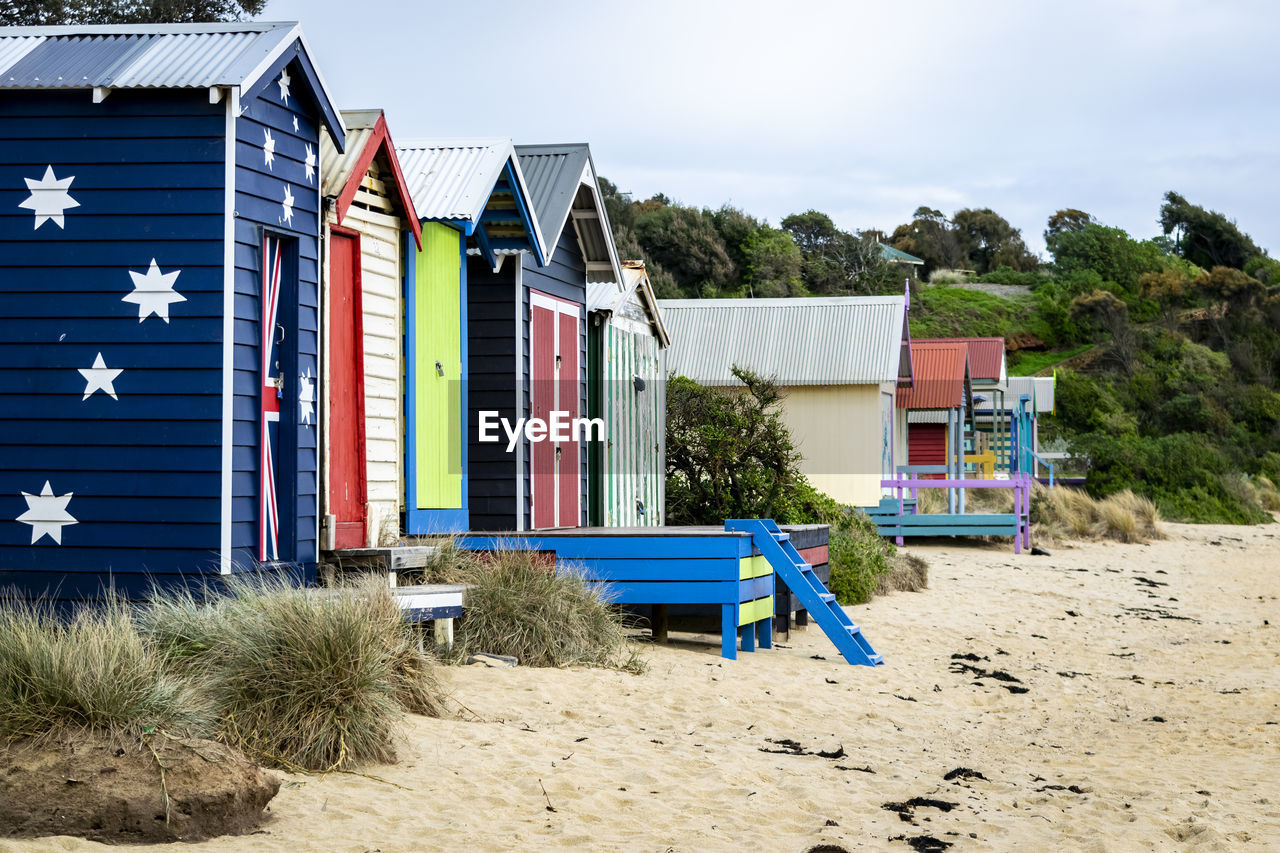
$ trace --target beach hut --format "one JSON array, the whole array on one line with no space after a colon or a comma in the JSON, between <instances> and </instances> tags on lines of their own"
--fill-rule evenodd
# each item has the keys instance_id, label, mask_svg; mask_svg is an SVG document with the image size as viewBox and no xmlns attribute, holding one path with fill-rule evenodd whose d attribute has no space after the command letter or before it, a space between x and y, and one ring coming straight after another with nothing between
<instances>
[{"instance_id":1,"label":"beach hut","mask_svg":"<svg viewBox=\"0 0 1280 853\"><path fill-rule=\"evenodd\" d=\"M881 480L893 477L899 464L905 464L905 414L896 411L895 396L898 385L912 380L906 298L900 296L783 299L658 300L673 341L668 354L669 370L706 386L739 386L731 370L736 365L777 381L784 390L780 413L802 457L801 470L815 487L849 506L877 506L882 496Z\"/></svg>"},{"instance_id":2,"label":"beach hut","mask_svg":"<svg viewBox=\"0 0 1280 853\"><path fill-rule=\"evenodd\" d=\"M965 338L954 337L929 339L938 343L963 343L967 345L975 411L975 427L972 435L970 451L977 455L993 454L997 468L1009 471L1011 426L1008 401L1005 389L1008 377L1004 338L1000 337L975 337Z\"/></svg>"},{"instance_id":3,"label":"beach hut","mask_svg":"<svg viewBox=\"0 0 1280 853\"><path fill-rule=\"evenodd\" d=\"M899 387L897 394L897 407L907 413L907 469L928 478L959 478L965 474L965 439L972 412L972 392L968 366L967 344L957 342L942 342L916 339L911 342L913 381L911 387ZM948 490L949 504L954 507L956 500L955 490ZM922 468L936 469L931 471L919 471Z\"/></svg>"},{"instance_id":4,"label":"beach hut","mask_svg":"<svg viewBox=\"0 0 1280 853\"><path fill-rule=\"evenodd\" d=\"M322 196L324 200L323 373L321 386L322 438L322 544L326 550L392 545L399 540L403 489L402 467L403 323L401 292L406 254L422 248L421 229L381 110L343 111L347 135L346 153L339 153L327 137L321 140Z\"/></svg>"},{"instance_id":5,"label":"beach hut","mask_svg":"<svg viewBox=\"0 0 1280 853\"><path fill-rule=\"evenodd\" d=\"M593 526L661 526L664 522L665 498L665 418L666 348L671 342L642 260L622 262L622 283L594 282L587 283L588 339L588 408L590 417L602 419L606 430L602 441L592 442L589 448L589 524Z\"/></svg>"},{"instance_id":6,"label":"beach hut","mask_svg":"<svg viewBox=\"0 0 1280 853\"><path fill-rule=\"evenodd\" d=\"M194 25L21 28L0 30L0 288L5 306L0 325L0 585L68 600L97 596L108 585L130 596L187 579L261 568L305 575L314 571L317 548L316 398L321 137L343 151L345 132L297 24L224 23Z\"/></svg>"},{"instance_id":7,"label":"beach hut","mask_svg":"<svg viewBox=\"0 0 1280 853\"><path fill-rule=\"evenodd\" d=\"M407 140L396 149L422 230L422 247L406 257L404 286L405 382L405 532L411 534L454 532L513 524L517 515L520 463L527 455L523 441L509 454L503 429L491 423L493 441L478 442L482 413L514 425L526 407L529 383L521 380L528 361L528 275L546 263L547 255L513 143L503 138Z\"/></svg>"}]
</instances>

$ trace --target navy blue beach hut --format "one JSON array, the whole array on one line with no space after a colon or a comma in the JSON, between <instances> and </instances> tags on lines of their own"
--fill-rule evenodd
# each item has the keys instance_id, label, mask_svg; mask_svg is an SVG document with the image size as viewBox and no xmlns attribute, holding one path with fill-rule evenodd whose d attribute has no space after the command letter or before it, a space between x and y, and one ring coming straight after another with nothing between
<instances>
[{"instance_id":1,"label":"navy blue beach hut","mask_svg":"<svg viewBox=\"0 0 1280 853\"><path fill-rule=\"evenodd\" d=\"M73 600L98 597L107 586L132 596L158 585L260 568L304 576L314 572L317 543L316 411L320 137L327 133L342 151L344 130L296 23L0 29L0 353L0 585L31 595Z\"/></svg>"}]
</instances>

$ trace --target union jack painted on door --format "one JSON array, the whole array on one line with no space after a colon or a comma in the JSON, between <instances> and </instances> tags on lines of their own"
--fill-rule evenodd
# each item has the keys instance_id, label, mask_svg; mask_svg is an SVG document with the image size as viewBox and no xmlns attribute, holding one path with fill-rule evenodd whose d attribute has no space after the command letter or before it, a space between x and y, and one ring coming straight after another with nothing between
<instances>
[{"instance_id":1,"label":"union jack painted on door","mask_svg":"<svg viewBox=\"0 0 1280 853\"><path fill-rule=\"evenodd\" d=\"M273 561L280 559L280 517L277 490L276 468L280 453L280 419L284 380L277 338L282 277L281 240L267 236L263 241L262 272L261 372L262 380L260 455L260 515L259 560Z\"/></svg>"}]
</instances>

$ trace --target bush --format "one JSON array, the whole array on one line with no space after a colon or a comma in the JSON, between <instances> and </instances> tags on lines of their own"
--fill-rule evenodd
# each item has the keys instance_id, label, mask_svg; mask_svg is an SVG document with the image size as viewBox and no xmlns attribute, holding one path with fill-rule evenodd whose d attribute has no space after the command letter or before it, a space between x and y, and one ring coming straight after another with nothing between
<instances>
[{"instance_id":1,"label":"bush","mask_svg":"<svg viewBox=\"0 0 1280 853\"><path fill-rule=\"evenodd\" d=\"M418 650L416 639L386 585L373 577L353 587L319 590L298 589L279 579L236 579L229 584L232 597L199 602L184 592L157 596L140 620L147 635L201 685L218 710L221 723L219 737L264 762L291 768L329 770L394 759L394 730L404 710L437 715L443 711L442 693L429 658Z\"/></svg>"},{"instance_id":2,"label":"bush","mask_svg":"<svg viewBox=\"0 0 1280 853\"><path fill-rule=\"evenodd\" d=\"M899 552L890 557L890 568L888 572L877 576L875 595L880 596L896 591L918 592L928 588L928 563L918 555Z\"/></svg>"},{"instance_id":3,"label":"bush","mask_svg":"<svg viewBox=\"0 0 1280 853\"><path fill-rule=\"evenodd\" d=\"M594 586L572 571L553 569L534 551L507 549L471 554L448 545L432 569L434 579L469 585L466 611L455 630L454 653L459 657L480 653L514 656L524 665L556 667L580 664L640 671L644 665L628 643L623 616L599 596Z\"/></svg>"},{"instance_id":4,"label":"bush","mask_svg":"<svg viewBox=\"0 0 1280 853\"><path fill-rule=\"evenodd\" d=\"M115 601L99 608L84 608L66 622L46 606L14 601L0 602L0 737L42 736L75 729L89 729L112 735L139 735L147 731L162 730L179 736L200 736L211 731L214 710L205 697L186 680L172 673L165 652L147 643L134 624L126 606Z\"/></svg>"},{"instance_id":5,"label":"bush","mask_svg":"<svg viewBox=\"0 0 1280 853\"><path fill-rule=\"evenodd\" d=\"M895 549L879 535L876 525L868 516L858 510L849 510L831 527L829 544L830 590L842 605L864 604L875 594L880 578L890 572Z\"/></svg>"}]
</instances>

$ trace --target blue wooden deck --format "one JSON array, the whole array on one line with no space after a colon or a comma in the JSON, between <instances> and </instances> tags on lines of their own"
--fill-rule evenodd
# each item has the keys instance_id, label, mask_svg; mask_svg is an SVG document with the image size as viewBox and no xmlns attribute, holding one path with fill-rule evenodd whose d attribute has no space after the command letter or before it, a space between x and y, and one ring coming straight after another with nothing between
<instances>
[{"instance_id":1,"label":"blue wooden deck","mask_svg":"<svg viewBox=\"0 0 1280 853\"><path fill-rule=\"evenodd\" d=\"M772 566L754 547L751 533L712 527L591 527L523 532L468 534L458 538L458 546L481 551L504 547L553 553L557 571L579 571L588 581L602 586L601 593L617 604L697 604L721 607L722 656L735 660L739 638L743 652L772 646L775 580Z\"/></svg>"}]
</instances>

